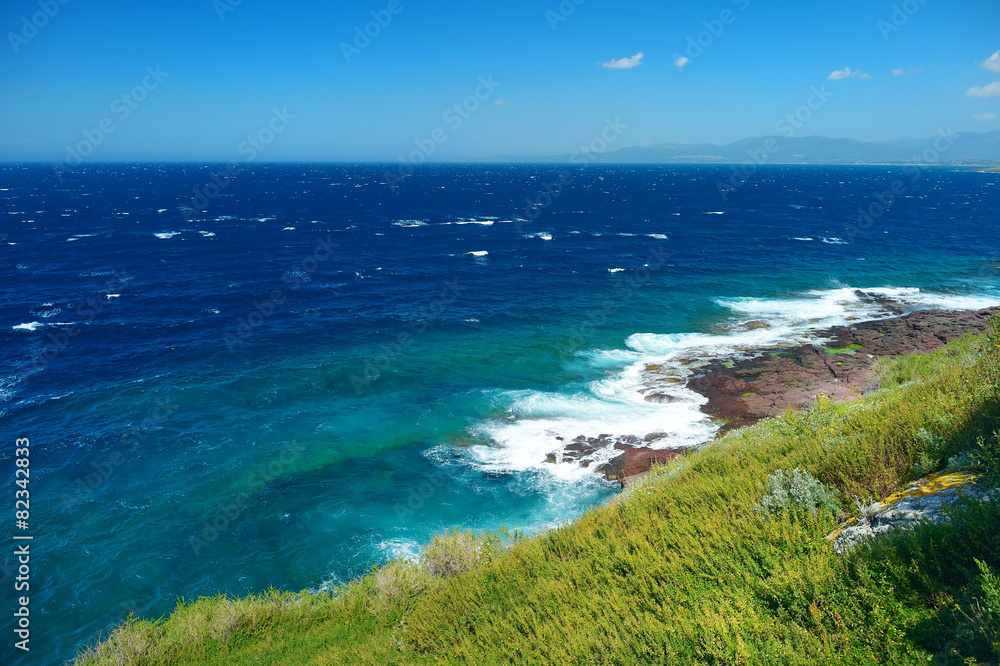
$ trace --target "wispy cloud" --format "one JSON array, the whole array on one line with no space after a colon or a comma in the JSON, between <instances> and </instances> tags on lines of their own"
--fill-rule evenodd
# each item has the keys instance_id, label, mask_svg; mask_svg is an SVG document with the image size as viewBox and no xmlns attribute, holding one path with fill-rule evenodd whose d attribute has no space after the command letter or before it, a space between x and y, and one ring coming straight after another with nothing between
<instances>
[{"instance_id":1,"label":"wispy cloud","mask_svg":"<svg viewBox=\"0 0 1000 666\"><path fill-rule=\"evenodd\" d=\"M993 113L984 113L986 114L975 115L972 117L976 120L982 121L986 121L995 120L997 117L997 115Z\"/></svg>"},{"instance_id":2,"label":"wispy cloud","mask_svg":"<svg viewBox=\"0 0 1000 666\"><path fill-rule=\"evenodd\" d=\"M492 103L495 105L504 105L507 103L503 100L497 100Z\"/></svg>"},{"instance_id":3,"label":"wispy cloud","mask_svg":"<svg viewBox=\"0 0 1000 666\"><path fill-rule=\"evenodd\" d=\"M924 67L920 66L921 67L910 67L906 69L892 69L892 75L895 76L916 75L922 71Z\"/></svg>"},{"instance_id":4,"label":"wispy cloud","mask_svg":"<svg viewBox=\"0 0 1000 666\"><path fill-rule=\"evenodd\" d=\"M1000 80L983 86L976 86L971 88L966 91L966 96L977 98L984 98L1000 96Z\"/></svg>"},{"instance_id":5,"label":"wispy cloud","mask_svg":"<svg viewBox=\"0 0 1000 666\"><path fill-rule=\"evenodd\" d=\"M1000 72L1000 51L998 51L989 58L981 63L980 64L980 68L995 72Z\"/></svg>"},{"instance_id":6,"label":"wispy cloud","mask_svg":"<svg viewBox=\"0 0 1000 666\"><path fill-rule=\"evenodd\" d=\"M674 61L674 65L679 69L683 69L690 61L688 57L681 56Z\"/></svg>"},{"instance_id":7,"label":"wispy cloud","mask_svg":"<svg viewBox=\"0 0 1000 666\"><path fill-rule=\"evenodd\" d=\"M858 71L852 70L849 66L843 69L834 71L828 76L828 80L833 81L841 80L849 78L872 79L872 75Z\"/></svg>"},{"instance_id":8,"label":"wispy cloud","mask_svg":"<svg viewBox=\"0 0 1000 666\"><path fill-rule=\"evenodd\" d=\"M601 67L616 69L629 69L640 65L644 55L642 52L640 52L631 57L617 59L613 58L606 62L599 63Z\"/></svg>"}]
</instances>

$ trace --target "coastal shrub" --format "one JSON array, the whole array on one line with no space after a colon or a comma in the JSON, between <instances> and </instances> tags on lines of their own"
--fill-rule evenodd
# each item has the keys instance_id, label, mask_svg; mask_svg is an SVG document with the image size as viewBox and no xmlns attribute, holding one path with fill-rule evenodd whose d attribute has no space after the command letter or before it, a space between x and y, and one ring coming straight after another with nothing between
<instances>
[{"instance_id":1,"label":"coastal shrub","mask_svg":"<svg viewBox=\"0 0 1000 666\"><path fill-rule=\"evenodd\" d=\"M971 455L976 470L982 472L989 483L994 486L1000 486L1000 430L988 438L982 436L978 441L978 448Z\"/></svg>"},{"instance_id":2,"label":"coastal shrub","mask_svg":"<svg viewBox=\"0 0 1000 666\"><path fill-rule=\"evenodd\" d=\"M373 589L370 595L373 613L380 614L400 605L404 606L426 591L433 583L433 577L429 569L420 562L399 559L392 561L373 572Z\"/></svg>"},{"instance_id":3,"label":"coastal shrub","mask_svg":"<svg viewBox=\"0 0 1000 666\"><path fill-rule=\"evenodd\" d=\"M797 468L790 472L779 469L769 476L767 483L768 490L757 507L757 513L764 516L785 513L808 513L815 516L819 513L837 514L840 509L837 490L826 486L807 471Z\"/></svg>"},{"instance_id":4,"label":"coastal shrub","mask_svg":"<svg viewBox=\"0 0 1000 666\"><path fill-rule=\"evenodd\" d=\"M500 535L491 533L477 534L471 531L462 531L455 529L437 536L425 547L420 557L432 575L441 578L451 578L471 571L481 564L487 563L502 550Z\"/></svg>"},{"instance_id":5,"label":"coastal shrub","mask_svg":"<svg viewBox=\"0 0 1000 666\"><path fill-rule=\"evenodd\" d=\"M76 660L77 664L112 664L116 666L128 666L152 663L152 658L159 650L159 642L163 634L163 624L140 620L131 614L109 637L106 641L83 649Z\"/></svg>"},{"instance_id":6,"label":"coastal shrub","mask_svg":"<svg viewBox=\"0 0 1000 666\"><path fill-rule=\"evenodd\" d=\"M935 472L941 467L941 462L948 450L948 441L944 438L931 433L923 427L916 431L915 439L920 451L913 468L913 478L919 478Z\"/></svg>"},{"instance_id":7,"label":"coastal shrub","mask_svg":"<svg viewBox=\"0 0 1000 666\"><path fill-rule=\"evenodd\" d=\"M981 634L989 641L994 657L1000 657L1000 578L991 571L987 564L977 558L975 561L980 573L979 581L982 592L981 598L977 600L976 607L978 624Z\"/></svg>"}]
</instances>

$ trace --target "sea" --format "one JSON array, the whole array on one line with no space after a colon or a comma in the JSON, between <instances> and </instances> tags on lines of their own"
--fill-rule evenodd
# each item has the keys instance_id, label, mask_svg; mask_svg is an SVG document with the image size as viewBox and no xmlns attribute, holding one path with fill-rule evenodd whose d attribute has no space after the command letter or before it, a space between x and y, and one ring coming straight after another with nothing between
<instances>
[{"instance_id":1,"label":"sea","mask_svg":"<svg viewBox=\"0 0 1000 666\"><path fill-rule=\"evenodd\" d=\"M426 165L399 179L396 166L366 164L88 164L61 173L44 164L1 164L0 180L0 486L7 516L0 526L4 664L18 657L10 617L20 596L30 597L31 663L60 663L131 615L156 618L201 595L330 589L394 558L417 558L422 544L447 529L517 529L530 535L558 527L613 497L620 489L594 471L616 451L600 451L591 467L545 461L573 438L657 434L656 446L695 446L712 440L717 430L683 380L709 358L740 355L759 347L815 340L820 327L887 316L861 292L889 297L906 309L980 309L1000 302L1000 174L940 166L758 166L736 179L730 165L506 164ZM641 393L648 364L674 376L671 402L648 402ZM29 592L16 592L16 545L30 544ZM19 438L27 438L29 483L14 484ZM15 523L15 491L30 491L27 521Z\"/></svg>"}]
</instances>

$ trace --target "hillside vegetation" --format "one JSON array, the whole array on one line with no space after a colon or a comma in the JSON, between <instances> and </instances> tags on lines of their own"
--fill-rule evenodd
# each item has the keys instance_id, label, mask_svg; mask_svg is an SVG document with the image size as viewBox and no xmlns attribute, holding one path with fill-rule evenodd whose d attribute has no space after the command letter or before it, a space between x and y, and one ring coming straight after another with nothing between
<instances>
[{"instance_id":1,"label":"hillside vegetation","mask_svg":"<svg viewBox=\"0 0 1000 666\"><path fill-rule=\"evenodd\" d=\"M1000 344L995 321L992 335L964 337L931 354L881 361L882 388L843 405L822 400L810 411L793 412L732 433L653 472L605 506L593 509L573 523L529 540L510 534L448 533L428 545L420 562L396 561L328 594L273 592L237 599L222 596L181 603L169 618L153 621L131 619L77 659L82 666L105 664L853 664L997 663L1000 647L1000 503L969 499L949 510L950 520L888 535L839 557L825 537L861 503L888 495L915 478L951 465L983 474L983 483L1000 483ZM821 511L761 504L774 478L818 478Z\"/></svg>"}]
</instances>

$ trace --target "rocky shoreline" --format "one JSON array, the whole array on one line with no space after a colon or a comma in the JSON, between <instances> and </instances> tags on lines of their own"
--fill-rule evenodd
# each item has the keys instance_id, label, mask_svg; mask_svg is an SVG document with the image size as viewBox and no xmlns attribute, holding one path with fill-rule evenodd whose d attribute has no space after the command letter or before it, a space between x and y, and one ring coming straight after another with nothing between
<instances>
[{"instance_id":1,"label":"rocky shoreline","mask_svg":"<svg viewBox=\"0 0 1000 666\"><path fill-rule=\"evenodd\" d=\"M897 304L876 295L857 292L858 297L878 302L887 318L816 330L812 337L830 341L821 346L810 344L754 350L737 359L711 359L688 378L686 386L708 399L701 409L714 419L723 421L719 435L782 413L789 408L797 409L809 407L820 394L838 402L861 394L877 386L874 368L879 358L930 352L967 333L980 333L988 330L988 320L1000 311L997 307L974 311L929 310L903 315ZM612 447L622 453L595 470L609 480L617 480L624 486L648 472L652 464L667 462L682 454L685 449L658 449L648 446L665 437L666 433L654 433L644 437L578 436L559 451L548 454L547 463L574 462L588 468L595 452ZM651 401L667 401L671 396L655 392L656 383L677 383L677 377L659 374L660 366L646 367L649 383L655 389L644 397Z\"/></svg>"}]
</instances>

